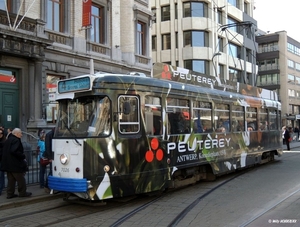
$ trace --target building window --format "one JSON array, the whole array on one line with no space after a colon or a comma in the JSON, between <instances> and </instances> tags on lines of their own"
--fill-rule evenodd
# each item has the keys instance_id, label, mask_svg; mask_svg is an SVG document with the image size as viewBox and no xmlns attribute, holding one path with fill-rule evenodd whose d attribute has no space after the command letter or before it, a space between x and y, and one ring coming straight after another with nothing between
<instances>
[{"instance_id":1,"label":"building window","mask_svg":"<svg viewBox=\"0 0 300 227\"><path fill-rule=\"evenodd\" d=\"M240 47L234 44L230 43L229 42L228 49L228 55L229 55L236 58L240 58Z\"/></svg>"},{"instance_id":2,"label":"building window","mask_svg":"<svg viewBox=\"0 0 300 227\"><path fill-rule=\"evenodd\" d=\"M12 6L12 2L13 0L3 0L1 1L0 2L0 9L2 10L6 10L6 6L8 11L8 12L12 12L13 7ZM6 1L6 5L5 2Z\"/></svg>"},{"instance_id":3,"label":"building window","mask_svg":"<svg viewBox=\"0 0 300 227\"><path fill-rule=\"evenodd\" d=\"M290 74L288 74L288 82L290 83L294 83L295 81L295 76Z\"/></svg>"},{"instance_id":4,"label":"building window","mask_svg":"<svg viewBox=\"0 0 300 227\"><path fill-rule=\"evenodd\" d=\"M287 44L287 49L288 51L293 53L299 56L300 56L300 48L290 43Z\"/></svg>"},{"instance_id":5,"label":"building window","mask_svg":"<svg viewBox=\"0 0 300 227\"><path fill-rule=\"evenodd\" d=\"M225 79L224 70L224 65L222 65L218 64L217 69L217 74L220 79Z\"/></svg>"},{"instance_id":6,"label":"building window","mask_svg":"<svg viewBox=\"0 0 300 227\"><path fill-rule=\"evenodd\" d=\"M260 75L257 79L257 85L260 86L270 85L279 84L280 82L280 78L278 74L268 74L264 75Z\"/></svg>"},{"instance_id":7,"label":"building window","mask_svg":"<svg viewBox=\"0 0 300 227\"><path fill-rule=\"evenodd\" d=\"M140 21L138 21L137 24L137 54L142 55L146 55L146 27L147 27L145 23Z\"/></svg>"},{"instance_id":8,"label":"building window","mask_svg":"<svg viewBox=\"0 0 300 227\"><path fill-rule=\"evenodd\" d=\"M48 100L46 106L46 118L48 123L56 123L57 117L57 116L58 105L55 100L55 96L57 88L57 81L61 80L66 78L61 76L48 74L46 78L46 87L48 96Z\"/></svg>"},{"instance_id":9,"label":"building window","mask_svg":"<svg viewBox=\"0 0 300 227\"><path fill-rule=\"evenodd\" d=\"M295 97L295 90L291 89L288 89L288 96L291 97Z\"/></svg>"},{"instance_id":10,"label":"building window","mask_svg":"<svg viewBox=\"0 0 300 227\"><path fill-rule=\"evenodd\" d=\"M238 70L230 68L229 71L229 80L235 82L242 82L241 76L241 72Z\"/></svg>"},{"instance_id":11,"label":"building window","mask_svg":"<svg viewBox=\"0 0 300 227\"><path fill-rule=\"evenodd\" d=\"M187 31L183 33L184 38L184 42L183 46L186 47L206 47L208 42L208 35L206 32L198 31Z\"/></svg>"},{"instance_id":12,"label":"building window","mask_svg":"<svg viewBox=\"0 0 300 227\"><path fill-rule=\"evenodd\" d=\"M229 3L234 6L237 7L238 7L238 0L227 0L228 2Z\"/></svg>"},{"instance_id":13,"label":"building window","mask_svg":"<svg viewBox=\"0 0 300 227\"><path fill-rule=\"evenodd\" d=\"M218 52L224 52L223 47L224 46L223 43L223 39L220 37L218 37L218 45L217 43Z\"/></svg>"},{"instance_id":14,"label":"building window","mask_svg":"<svg viewBox=\"0 0 300 227\"><path fill-rule=\"evenodd\" d=\"M294 61L288 59L288 67L290 68L294 68Z\"/></svg>"},{"instance_id":15,"label":"building window","mask_svg":"<svg viewBox=\"0 0 300 227\"><path fill-rule=\"evenodd\" d=\"M152 36L152 50L155 51L156 51L157 47L157 37L156 36Z\"/></svg>"},{"instance_id":16,"label":"building window","mask_svg":"<svg viewBox=\"0 0 300 227\"><path fill-rule=\"evenodd\" d=\"M223 24L222 10L221 12L221 10L217 10L217 21L219 24Z\"/></svg>"},{"instance_id":17,"label":"building window","mask_svg":"<svg viewBox=\"0 0 300 227\"><path fill-rule=\"evenodd\" d=\"M207 17L208 13L208 5L206 3L202 2L187 2L183 4L183 17Z\"/></svg>"},{"instance_id":18,"label":"building window","mask_svg":"<svg viewBox=\"0 0 300 227\"><path fill-rule=\"evenodd\" d=\"M64 0L48 0L47 3L47 21L46 28L57 32L64 32Z\"/></svg>"},{"instance_id":19,"label":"building window","mask_svg":"<svg viewBox=\"0 0 300 227\"><path fill-rule=\"evenodd\" d=\"M294 45L293 45L289 43L287 45L287 49L288 51L293 53L294 51Z\"/></svg>"},{"instance_id":20,"label":"building window","mask_svg":"<svg viewBox=\"0 0 300 227\"><path fill-rule=\"evenodd\" d=\"M227 23L229 23L227 24L231 26L228 27L231 31L238 32L237 25L239 22L236 20L229 17L228 18Z\"/></svg>"},{"instance_id":21,"label":"building window","mask_svg":"<svg viewBox=\"0 0 300 227\"><path fill-rule=\"evenodd\" d=\"M249 10L248 7L249 9L249 4L245 2L244 3L244 13L248 14L249 16Z\"/></svg>"},{"instance_id":22,"label":"building window","mask_svg":"<svg viewBox=\"0 0 300 227\"><path fill-rule=\"evenodd\" d=\"M90 30L90 40L93 42L104 44L105 44L106 40L105 39L106 35L105 20L105 11L103 6L96 5L92 5L91 16L91 21L92 27L88 30Z\"/></svg>"},{"instance_id":23,"label":"building window","mask_svg":"<svg viewBox=\"0 0 300 227\"><path fill-rule=\"evenodd\" d=\"M179 4L175 3L175 19L178 19L178 5Z\"/></svg>"},{"instance_id":24,"label":"building window","mask_svg":"<svg viewBox=\"0 0 300 227\"><path fill-rule=\"evenodd\" d=\"M300 64L299 63L295 63L295 67L297 71L300 71Z\"/></svg>"},{"instance_id":25,"label":"building window","mask_svg":"<svg viewBox=\"0 0 300 227\"><path fill-rule=\"evenodd\" d=\"M207 72L208 66L208 62L204 60L185 60L184 63L184 68L191 70L195 72L198 72L204 74L208 74L208 70Z\"/></svg>"},{"instance_id":26,"label":"building window","mask_svg":"<svg viewBox=\"0 0 300 227\"><path fill-rule=\"evenodd\" d=\"M162 50L166 50L171 49L171 35L169 34L163 34L162 37Z\"/></svg>"},{"instance_id":27,"label":"building window","mask_svg":"<svg viewBox=\"0 0 300 227\"><path fill-rule=\"evenodd\" d=\"M161 21L169 21L170 19L170 6L168 5L169 6L165 6L161 7Z\"/></svg>"},{"instance_id":28,"label":"building window","mask_svg":"<svg viewBox=\"0 0 300 227\"><path fill-rule=\"evenodd\" d=\"M251 49L246 49L246 61L251 62L252 62L252 57L253 55Z\"/></svg>"}]
</instances>

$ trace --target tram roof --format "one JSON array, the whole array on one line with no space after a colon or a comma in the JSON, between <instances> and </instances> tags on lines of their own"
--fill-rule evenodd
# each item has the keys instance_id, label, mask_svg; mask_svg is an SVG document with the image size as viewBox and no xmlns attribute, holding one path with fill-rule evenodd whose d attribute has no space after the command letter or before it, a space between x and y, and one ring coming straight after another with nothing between
<instances>
[{"instance_id":1,"label":"tram roof","mask_svg":"<svg viewBox=\"0 0 300 227\"><path fill-rule=\"evenodd\" d=\"M228 92L228 95L237 94L278 101L278 97L276 92L261 88L256 87L249 85L237 82L221 79L211 76L194 72L186 69L161 63L154 63L151 77L146 77L143 75L141 76L136 73L128 75L124 74L97 74L94 80L94 87L98 82L119 83L141 85L145 85L151 87L157 87L169 89L170 88L180 90L188 90L194 92L200 92L199 90L200 88L202 93L206 91L210 94L213 89L215 93L219 93L226 96L223 92Z\"/></svg>"},{"instance_id":2,"label":"tram roof","mask_svg":"<svg viewBox=\"0 0 300 227\"><path fill-rule=\"evenodd\" d=\"M198 73L182 68L161 63L154 63L151 77L147 77L143 74L134 72L127 75L125 74L118 74L98 73L91 75L86 75L64 80L58 82L58 92L61 97L68 96L65 93L77 92L91 90L92 88L96 88L102 87L105 83L110 84L118 84L122 83L125 84L147 86L152 89L156 88L160 88L165 91L172 90L191 92L211 93L218 94L225 96L235 97L241 95L250 96L269 100L267 106L274 106L273 101L278 102L278 97L276 92L240 83L222 79L207 75ZM63 88L62 92L59 91ZM68 88L64 90L66 86Z\"/></svg>"}]
</instances>

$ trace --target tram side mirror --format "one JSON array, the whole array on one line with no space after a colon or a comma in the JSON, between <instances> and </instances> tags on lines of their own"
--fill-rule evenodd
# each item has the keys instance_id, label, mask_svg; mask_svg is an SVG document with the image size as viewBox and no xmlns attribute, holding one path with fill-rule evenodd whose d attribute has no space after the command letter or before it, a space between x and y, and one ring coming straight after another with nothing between
<instances>
[{"instance_id":1,"label":"tram side mirror","mask_svg":"<svg viewBox=\"0 0 300 227\"><path fill-rule=\"evenodd\" d=\"M130 114L131 111L131 107L129 102L124 102L123 105L123 114L127 115Z\"/></svg>"}]
</instances>

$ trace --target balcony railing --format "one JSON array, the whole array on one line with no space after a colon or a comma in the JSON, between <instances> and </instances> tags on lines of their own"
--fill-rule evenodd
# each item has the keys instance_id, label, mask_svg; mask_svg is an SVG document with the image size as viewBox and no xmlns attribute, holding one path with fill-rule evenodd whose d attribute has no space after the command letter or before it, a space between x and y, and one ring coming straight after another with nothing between
<instances>
[{"instance_id":1,"label":"balcony railing","mask_svg":"<svg viewBox=\"0 0 300 227\"><path fill-rule=\"evenodd\" d=\"M264 86L279 85L280 83L279 79L278 81L262 81L264 82L257 81L257 86Z\"/></svg>"},{"instance_id":2,"label":"balcony railing","mask_svg":"<svg viewBox=\"0 0 300 227\"><path fill-rule=\"evenodd\" d=\"M259 71L263 71L272 70L280 69L279 65L269 65L265 66L259 66L258 69Z\"/></svg>"},{"instance_id":3,"label":"balcony railing","mask_svg":"<svg viewBox=\"0 0 300 227\"><path fill-rule=\"evenodd\" d=\"M277 47L262 47L258 48L258 53L263 53L275 51L278 51L280 49Z\"/></svg>"}]
</instances>

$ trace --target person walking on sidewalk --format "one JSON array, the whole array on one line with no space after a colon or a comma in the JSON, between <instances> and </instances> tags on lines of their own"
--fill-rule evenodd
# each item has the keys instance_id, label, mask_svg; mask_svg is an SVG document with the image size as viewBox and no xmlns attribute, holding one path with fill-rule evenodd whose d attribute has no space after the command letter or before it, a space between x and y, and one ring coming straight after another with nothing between
<instances>
[{"instance_id":1,"label":"person walking on sidewalk","mask_svg":"<svg viewBox=\"0 0 300 227\"><path fill-rule=\"evenodd\" d=\"M55 128L52 128L51 131L47 132L45 138L45 150L44 157L48 159L49 159L50 165L50 169L49 174L48 176L52 176L52 164L53 156L52 145L52 141L54 134L54 132ZM46 179L45 188L45 192L48 193L50 192L50 189L48 185L48 177Z\"/></svg>"},{"instance_id":2,"label":"person walking on sidewalk","mask_svg":"<svg viewBox=\"0 0 300 227\"><path fill-rule=\"evenodd\" d=\"M2 172L1 169L1 163L3 147L4 143L6 139L6 137L4 133L4 130L0 128L0 195L1 195L5 185L5 178L3 170Z\"/></svg>"},{"instance_id":3,"label":"person walking on sidewalk","mask_svg":"<svg viewBox=\"0 0 300 227\"><path fill-rule=\"evenodd\" d=\"M20 128L15 128L5 141L3 147L3 151L1 163L1 170L7 172L8 185L7 186L7 200L18 196L21 197L28 197L32 195L32 193L27 191L26 181L25 176L26 171L28 171L28 167L27 163L26 158L21 140L22 136L22 132ZM17 182L19 195L15 194L16 183Z\"/></svg>"},{"instance_id":4,"label":"person walking on sidewalk","mask_svg":"<svg viewBox=\"0 0 300 227\"><path fill-rule=\"evenodd\" d=\"M299 134L300 132L298 126L296 126L294 130L294 132L295 132L297 136L296 141L299 141Z\"/></svg>"},{"instance_id":5,"label":"person walking on sidewalk","mask_svg":"<svg viewBox=\"0 0 300 227\"><path fill-rule=\"evenodd\" d=\"M289 129L287 128L289 127L286 127L284 132L284 136L285 142L287 146L287 150L290 150L290 138L291 138Z\"/></svg>"},{"instance_id":6,"label":"person walking on sidewalk","mask_svg":"<svg viewBox=\"0 0 300 227\"><path fill-rule=\"evenodd\" d=\"M42 165L40 162L40 159L45 158L44 154L45 152L45 135L46 134L42 133L38 142L39 152L39 154L37 158L38 163L40 163L40 169L39 174L40 188L44 188L45 182L45 175L47 166L46 165Z\"/></svg>"}]
</instances>

